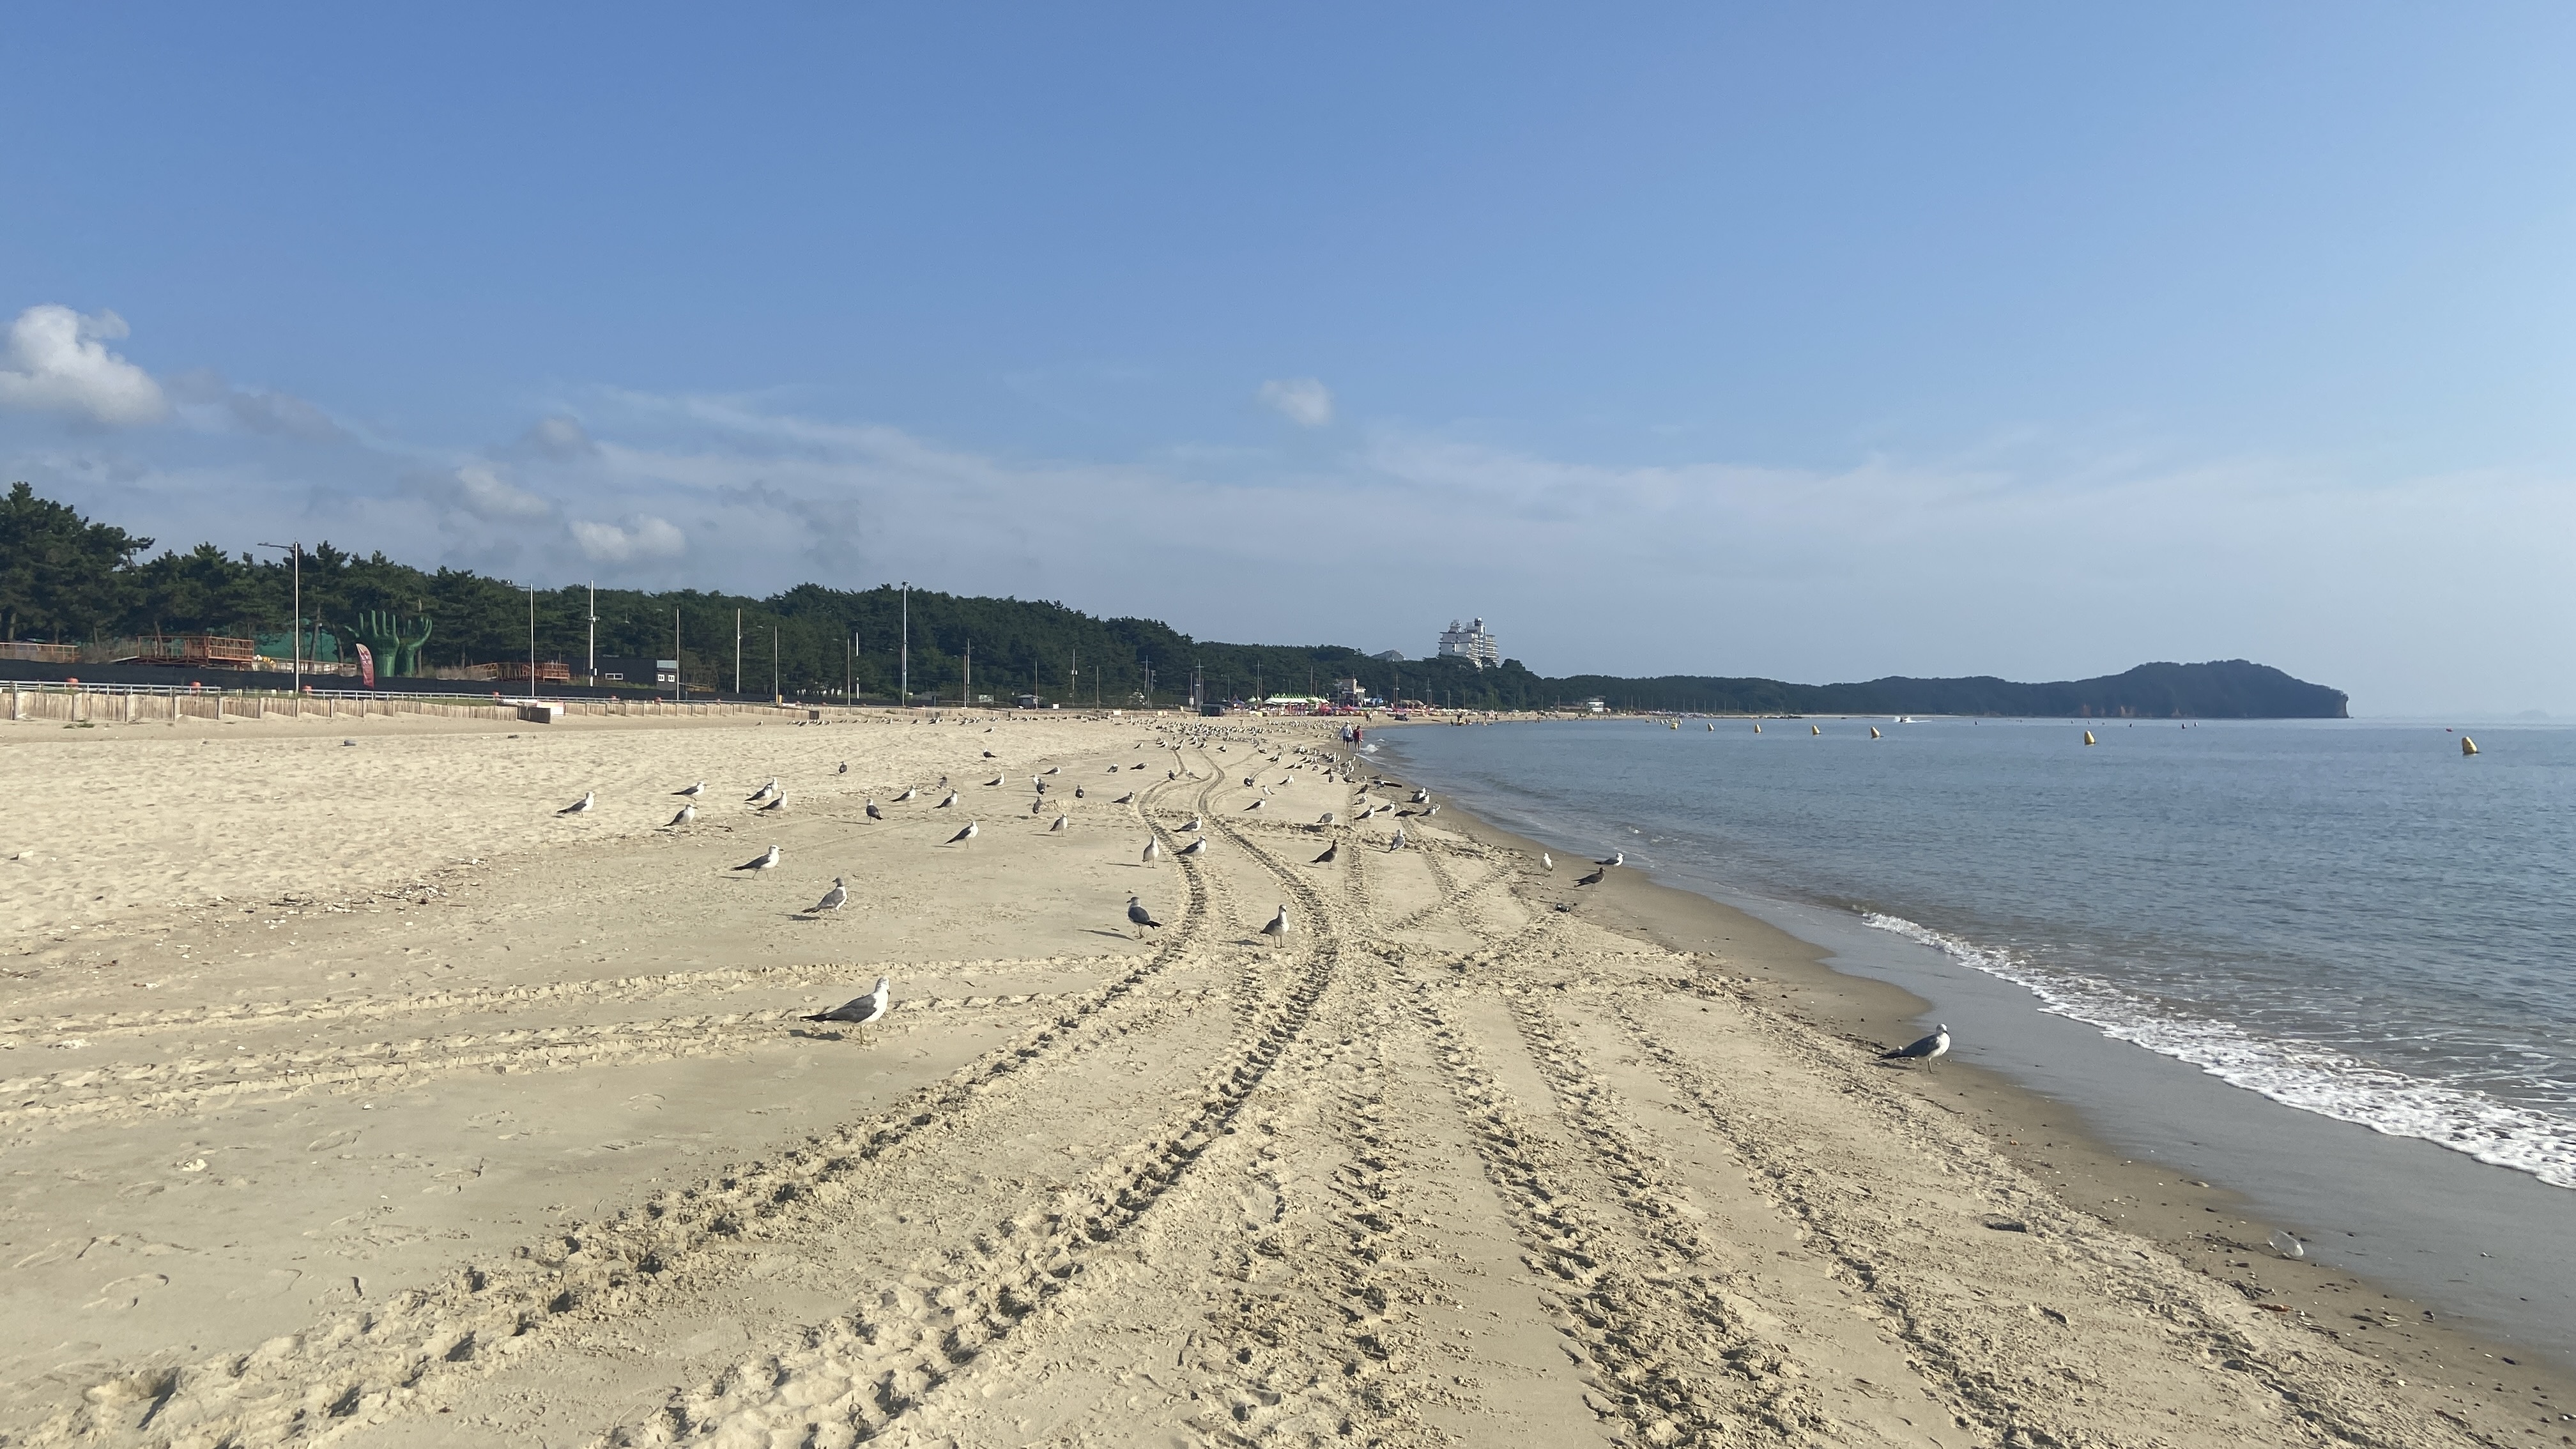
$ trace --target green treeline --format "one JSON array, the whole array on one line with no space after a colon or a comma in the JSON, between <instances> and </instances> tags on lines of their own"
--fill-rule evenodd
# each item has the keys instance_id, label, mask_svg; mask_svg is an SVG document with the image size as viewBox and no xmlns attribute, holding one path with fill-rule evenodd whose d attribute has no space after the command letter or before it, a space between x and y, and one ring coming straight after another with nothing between
<instances>
[{"instance_id":1,"label":"green treeline","mask_svg":"<svg viewBox=\"0 0 2576 1449\"><path fill-rule=\"evenodd\" d=\"M1024 691L1067 705L1182 701L1197 667L1212 699L1327 692L1335 679L1355 676L1371 694L1464 709L1540 709L1599 697L1610 709L1742 713L1953 714L2119 717L2343 717L2345 695L2248 661L2144 665L2116 676L2049 684L1896 678L1821 686L1715 676L1541 678L1514 659L1481 671L1463 659L1381 661L1349 647L1244 645L1194 640L1153 619L1097 619L1059 604L913 590L910 596L910 682L915 695L959 699L971 651L974 693L1005 701ZM16 483L0 503L0 637L82 643L169 632L285 637L292 615L292 574L283 556L228 555L210 544L146 557L156 542L89 519ZM893 586L847 592L805 583L765 599L700 591L599 590L596 600L599 655L670 657L676 616L686 683L727 691L734 687L736 610L742 618L741 686L766 695L774 670L789 696L891 699L897 694L904 601ZM304 619L353 643L361 615L387 612L435 626L421 656L425 666L521 661L529 651L531 592L508 582L448 568L429 573L375 554L362 558L324 543L306 553L302 573ZM538 658L583 667L589 594L578 587L533 592Z\"/></svg>"}]
</instances>

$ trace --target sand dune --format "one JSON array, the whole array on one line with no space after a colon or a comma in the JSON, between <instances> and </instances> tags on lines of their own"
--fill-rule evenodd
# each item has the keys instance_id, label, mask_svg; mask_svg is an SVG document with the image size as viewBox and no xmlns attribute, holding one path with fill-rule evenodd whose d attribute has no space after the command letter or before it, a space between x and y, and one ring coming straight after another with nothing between
<instances>
[{"instance_id":1,"label":"sand dune","mask_svg":"<svg viewBox=\"0 0 2576 1449\"><path fill-rule=\"evenodd\" d=\"M821 726L375 730L354 747L289 726L0 736L13 810L0 851L10 954L0 1035L0 1137L11 1176L0 1306L0 1444L1015 1444L2464 1443L2523 1430L2503 1406L2398 1382L2385 1364L2060 1201L1902 1072L1780 1007L1762 952L1680 953L1554 907L1574 889L1454 812L1352 825L1354 791L1294 765L1329 736L1304 725L1184 733L1180 720L867 722ZM866 1029L802 1021L891 974L897 1009ZM697 826L665 832L675 787L708 779ZM741 798L775 774L792 803L755 820ZM1140 941L1123 916L1132 891L1167 925ZM835 875L851 881L844 911L803 914ZM1204 857L1173 857L1192 816L1214 842ZM1274 944L1259 929L1285 903L1295 929ZM774 841L778 870L731 871Z\"/></svg>"}]
</instances>

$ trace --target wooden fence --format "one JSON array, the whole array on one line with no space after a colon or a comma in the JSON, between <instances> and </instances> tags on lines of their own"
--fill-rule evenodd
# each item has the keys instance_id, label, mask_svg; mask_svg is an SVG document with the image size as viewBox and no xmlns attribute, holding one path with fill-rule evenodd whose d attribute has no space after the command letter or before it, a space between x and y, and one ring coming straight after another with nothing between
<instances>
[{"instance_id":1,"label":"wooden fence","mask_svg":"<svg viewBox=\"0 0 2576 1449\"><path fill-rule=\"evenodd\" d=\"M653 719L748 715L813 719L853 714L847 707L784 706L741 702L680 702L652 699L586 699L543 701L357 691L227 691L145 686L81 685L18 682L2 684L8 721L98 725L199 719L218 722L278 719L354 719L400 715L544 723L566 716L608 716Z\"/></svg>"}]
</instances>

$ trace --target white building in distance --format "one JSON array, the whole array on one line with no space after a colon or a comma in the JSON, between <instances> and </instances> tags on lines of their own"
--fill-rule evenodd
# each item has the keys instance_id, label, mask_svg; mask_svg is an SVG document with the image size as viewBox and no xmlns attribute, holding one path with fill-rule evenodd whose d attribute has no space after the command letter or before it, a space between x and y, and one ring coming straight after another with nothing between
<instances>
[{"instance_id":1,"label":"white building in distance","mask_svg":"<svg viewBox=\"0 0 2576 1449\"><path fill-rule=\"evenodd\" d=\"M1498 642L1485 628L1483 618L1477 617L1464 629L1455 619L1440 636L1437 653L1441 657L1455 657L1467 659L1479 667L1498 667L1501 662Z\"/></svg>"}]
</instances>

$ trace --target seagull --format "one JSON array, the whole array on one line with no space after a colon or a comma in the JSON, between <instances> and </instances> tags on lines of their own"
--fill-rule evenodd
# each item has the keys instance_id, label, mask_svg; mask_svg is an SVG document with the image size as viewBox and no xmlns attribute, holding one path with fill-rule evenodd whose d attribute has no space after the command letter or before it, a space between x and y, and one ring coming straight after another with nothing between
<instances>
[{"instance_id":1,"label":"seagull","mask_svg":"<svg viewBox=\"0 0 2576 1449\"><path fill-rule=\"evenodd\" d=\"M694 803L682 806L665 828L675 829L693 822L697 812Z\"/></svg>"},{"instance_id":2,"label":"seagull","mask_svg":"<svg viewBox=\"0 0 2576 1449\"><path fill-rule=\"evenodd\" d=\"M835 877L835 883L809 911L808 915L818 915L825 912L838 910L847 902L846 877Z\"/></svg>"},{"instance_id":3,"label":"seagull","mask_svg":"<svg viewBox=\"0 0 2576 1449\"><path fill-rule=\"evenodd\" d=\"M805 1016L803 1020L814 1022L834 1022L862 1026L873 1024L889 1011L889 980L881 975L871 992L830 1010Z\"/></svg>"},{"instance_id":4,"label":"seagull","mask_svg":"<svg viewBox=\"0 0 2576 1449\"><path fill-rule=\"evenodd\" d=\"M674 796L695 797L703 793L706 783L702 780L687 787L673 792Z\"/></svg>"},{"instance_id":5,"label":"seagull","mask_svg":"<svg viewBox=\"0 0 2576 1449\"><path fill-rule=\"evenodd\" d=\"M1614 851L1613 856L1597 860L1593 863L1606 867L1616 867L1624 864L1624 852Z\"/></svg>"},{"instance_id":6,"label":"seagull","mask_svg":"<svg viewBox=\"0 0 2576 1449\"><path fill-rule=\"evenodd\" d=\"M1074 792L1074 797L1077 799L1085 798L1085 792L1082 787L1077 786Z\"/></svg>"},{"instance_id":7,"label":"seagull","mask_svg":"<svg viewBox=\"0 0 2576 1449\"><path fill-rule=\"evenodd\" d=\"M914 799L918 793L917 789L908 786L905 791L893 798L898 803Z\"/></svg>"},{"instance_id":8,"label":"seagull","mask_svg":"<svg viewBox=\"0 0 2576 1449\"><path fill-rule=\"evenodd\" d=\"M1552 856L1543 850L1541 857L1542 866L1544 870L1552 872L1553 868Z\"/></svg>"},{"instance_id":9,"label":"seagull","mask_svg":"<svg viewBox=\"0 0 2576 1449\"><path fill-rule=\"evenodd\" d=\"M557 811L558 815L566 815L589 812L595 805L595 792L589 792L576 802Z\"/></svg>"},{"instance_id":10,"label":"seagull","mask_svg":"<svg viewBox=\"0 0 2576 1449\"><path fill-rule=\"evenodd\" d=\"M1434 804L1421 812L1422 818L1427 819L1436 816L1442 807L1440 805Z\"/></svg>"},{"instance_id":11,"label":"seagull","mask_svg":"<svg viewBox=\"0 0 2576 1449\"><path fill-rule=\"evenodd\" d=\"M959 802L960 797L956 792L950 791L933 809L948 808Z\"/></svg>"},{"instance_id":12,"label":"seagull","mask_svg":"<svg viewBox=\"0 0 2576 1449\"><path fill-rule=\"evenodd\" d=\"M1422 804L1429 802L1429 795L1427 789L1417 789L1409 803Z\"/></svg>"},{"instance_id":13,"label":"seagull","mask_svg":"<svg viewBox=\"0 0 2576 1449\"><path fill-rule=\"evenodd\" d=\"M1130 803L1136 798L1134 792L1130 791L1116 798L1113 803L1122 805Z\"/></svg>"},{"instance_id":14,"label":"seagull","mask_svg":"<svg viewBox=\"0 0 2576 1449\"><path fill-rule=\"evenodd\" d=\"M1141 857L1143 863L1150 864L1160 857L1162 850L1158 838L1149 838Z\"/></svg>"},{"instance_id":15,"label":"seagull","mask_svg":"<svg viewBox=\"0 0 2576 1449\"><path fill-rule=\"evenodd\" d=\"M1036 792L1042 795L1046 792L1047 786L1045 780L1041 778L1034 781Z\"/></svg>"},{"instance_id":16,"label":"seagull","mask_svg":"<svg viewBox=\"0 0 2576 1449\"><path fill-rule=\"evenodd\" d=\"M989 787L998 787L1006 784L1007 776L1006 774L996 776L993 780L987 782Z\"/></svg>"},{"instance_id":17,"label":"seagull","mask_svg":"<svg viewBox=\"0 0 2576 1449\"><path fill-rule=\"evenodd\" d=\"M1275 941L1284 940L1289 928L1288 909L1283 903L1277 907L1277 914L1261 929L1261 933Z\"/></svg>"},{"instance_id":18,"label":"seagull","mask_svg":"<svg viewBox=\"0 0 2576 1449\"><path fill-rule=\"evenodd\" d=\"M969 824L950 838L948 844L956 844L968 842L978 834L980 822L971 820Z\"/></svg>"},{"instance_id":19,"label":"seagull","mask_svg":"<svg viewBox=\"0 0 2576 1449\"><path fill-rule=\"evenodd\" d=\"M764 855L731 869L738 871L765 871L773 868L779 863L781 856L781 848L773 843Z\"/></svg>"},{"instance_id":20,"label":"seagull","mask_svg":"<svg viewBox=\"0 0 2576 1449\"><path fill-rule=\"evenodd\" d=\"M1194 815L1192 820L1180 827L1180 832L1196 832L1203 829L1203 818Z\"/></svg>"},{"instance_id":21,"label":"seagull","mask_svg":"<svg viewBox=\"0 0 2576 1449\"><path fill-rule=\"evenodd\" d=\"M1603 880L1606 875L1608 867L1605 865L1597 867L1595 871L1578 879L1576 883L1579 886L1587 886L1596 884Z\"/></svg>"},{"instance_id":22,"label":"seagull","mask_svg":"<svg viewBox=\"0 0 2576 1449\"><path fill-rule=\"evenodd\" d=\"M1176 853L1181 856L1197 856L1205 853L1209 842L1205 836L1200 836L1195 838L1188 844L1180 848Z\"/></svg>"},{"instance_id":23,"label":"seagull","mask_svg":"<svg viewBox=\"0 0 2576 1449\"><path fill-rule=\"evenodd\" d=\"M1882 1053L1880 1060L1918 1059L1928 1061L1946 1054L1950 1048L1951 1038L1946 1024L1940 1024L1935 1032L1898 1049Z\"/></svg>"},{"instance_id":24,"label":"seagull","mask_svg":"<svg viewBox=\"0 0 2576 1449\"><path fill-rule=\"evenodd\" d=\"M1132 893L1126 906L1127 919L1139 928L1161 928L1162 924L1152 918L1150 912L1141 905L1140 898Z\"/></svg>"},{"instance_id":25,"label":"seagull","mask_svg":"<svg viewBox=\"0 0 2576 1449\"><path fill-rule=\"evenodd\" d=\"M1244 787L1251 788L1255 786L1256 782L1254 778L1250 776L1244 776L1242 782Z\"/></svg>"},{"instance_id":26,"label":"seagull","mask_svg":"<svg viewBox=\"0 0 2576 1449\"><path fill-rule=\"evenodd\" d=\"M1257 799L1244 808L1248 811L1262 809L1266 801Z\"/></svg>"},{"instance_id":27,"label":"seagull","mask_svg":"<svg viewBox=\"0 0 2576 1449\"><path fill-rule=\"evenodd\" d=\"M1328 846L1324 852L1314 859L1313 864L1329 864L1335 860L1338 850L1338 842Z\"/></svg>"},{"instance_id":28,"label":"seagull","mask_svg":"<svg viewBox=\"0 0 2576 1449\"><path fill-rule=\"evenodd\" d=\"M836 774L844 774L848 773L849 767L846 761L839 763Z\"/></svg>"},{"instance_id":29,"label":"seagull","mask_svg":"<svg viewBox=\"0 0 2576 1449\"><path fill-rule=\"evenodd\" d=\"M1051 832L1061 832L1065 830L1069 817L1059 815L1049 828Z\"/></svg>"},{"instance_id":30,"label":"seagull","mask_svg":"<svg viewBox=\"0 0 2576 1449\"><path fill-rule=\"evenodd\" d=\"M1402 827L1399 827L1390 842L1388 848L1390 852L1402 848L1406 843L1406 835Z\"/></svg>"},{"instance_id":31,"label":"seagull","mask_svg":"<svg viewBox=\"0 0 2576 1449\"><path fill-rule=\"evenodd\" d=\"M752 794L746 798L746 803L756 803L778 790L778 782L774 776L769 781Z\"/></svg>"},{"instance_id":32,"label":"seagull","mask_svg":"<svg viewBox=\"0 0 2576 1449\"><path fill-rule=\"evenodd\" d=\"M1043 797L1033 799L1029 814L1034 817L1042 813L1044 804Z\"/></svg>"},{"instance_id":33,"label":"seagull","mask_svg":"<svg viewBox=\"0 0 2576 1449\"><path fill-rule=\"evenodd\" d=\"M755 813L775 812L783 808L785 796L782 790L767 803L758 807Z\"/></svg>"},{"instance_id":34,"label":"seagull","mask_svg":"<svg viewBox=\"0 0 2576 1449\"><path fill-rule=\"evenodd\" d=\"M982 752L982 758L991 759L999 758L994 752L987 750Z\"/></svg>"},{"instance_id":35,"label":"seagull","mask_svg":"<svg viewBox=\"0 0 2576 1449\"><path fill-rule=\"evenodd\" d=\"M880 808L872 798L865 802L864 808L866 817L872 820L882 820L884 816Z\"/></svg>"},{"instance_id":36,"label":"seagull","mask_svg":"<svg viewBox=\"0 0 2576 1449\"><path fill-rule=\"evenodd\" d=\"M1336 823L1334 813L1328 811L1323 814L1319 820L1319 824L1330 827Z\"/></svg>"},{"instance_id":37,"label":"seagull","mask_svg":"<svg viewBox=\"0 0 2576 1449\"><path fill-rule=\"evenodd\" d=\"M1055 775L1060 773L1061 766L1056 767L1051 767L1042 773L1048 775Z\"/></svg>"}]
</instances>

